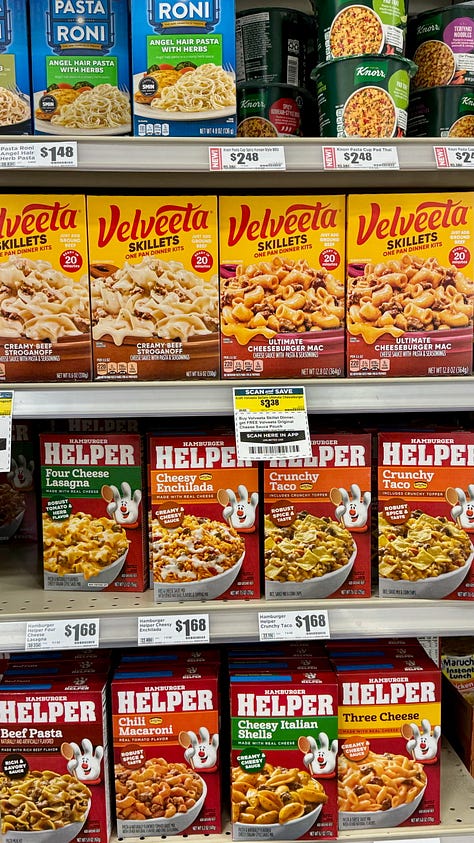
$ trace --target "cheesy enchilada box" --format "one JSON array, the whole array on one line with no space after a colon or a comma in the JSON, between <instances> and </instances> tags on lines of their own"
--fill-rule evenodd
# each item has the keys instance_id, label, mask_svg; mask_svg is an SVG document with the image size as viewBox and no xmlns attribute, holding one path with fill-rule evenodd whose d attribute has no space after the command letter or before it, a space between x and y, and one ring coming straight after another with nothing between
<instances>
[{"instance_id":1,"label":"cheesy enchilada box","mask_svg":"<svg viewBox=\"0 0 474 843\"><path fill-rule=\"evenodd\" d=\"M347 211L347 290L346 311L347 333L347 372L350 377L374 377L466 375L471 373L472 363L474 281L474 261L472 245L474 226L473 207L474 193L404 194L402 203L399 195L359 196L349 196Z\"/></svg>"},{"instance_id":2,"label":"cheesy enchilada box","mask_svg":"<svg viewBox=\"0 0 474 843\"><path fill-rule=\"evenodd\" d=\"M344 374L344 274L345 196L221 196L219 200L220 226L220 277L221 369L223 378L334 377Z\"/></svg>"}]
</instances>

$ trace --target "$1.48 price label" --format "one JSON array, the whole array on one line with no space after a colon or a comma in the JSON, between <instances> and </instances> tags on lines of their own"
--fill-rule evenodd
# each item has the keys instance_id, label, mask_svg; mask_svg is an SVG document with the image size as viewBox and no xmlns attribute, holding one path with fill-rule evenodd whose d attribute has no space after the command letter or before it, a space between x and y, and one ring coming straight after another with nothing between
<instances>
[{"instance_id":1,"label":"$1.48 price label","mask_svg":"<svg viewBox=\"0 0 474 843\"><path fill-rule=\"evenodd\" d=\"M326 639L330 637L328 610L319 610L303 611L270 612L260 612L258 616L260 641L315 639Z\"/></svg>"},{"instance_id":2,"label":"$1.48 price label","mask_svg":"<svg viewBox=\"0 0 474 843\"><path fill-rule=\"evenodd\" d=\"M78 163L77 148L77 141L69 141L63 142L24 142L0 143L0 168L20 168L77 167Z\"/></svg>"},{"instance_id":3,"label":"$1.48 price label","mask_svg":"<svg viewBox=\"0 0 474 843\"><path fill-rule=\"evenodd\" d=\"M209 643L209 614L194 614L191 615L143 616L138 618L138 631L137 640L138 646L150 646L176 644L202 644Z\"/></svg>"},{"instance_id":4,"label":"$1.48 price label","mask_svg":"<svg viewBox=\"0 0 474 843\"><path fill-rule=\"evenodd\" d=\"M99 626L100 622L98 618L89 619L52 620L48 621L30 622L26 623L25 651L41 650L99 648Z\"/></svg>"}]
</instances>

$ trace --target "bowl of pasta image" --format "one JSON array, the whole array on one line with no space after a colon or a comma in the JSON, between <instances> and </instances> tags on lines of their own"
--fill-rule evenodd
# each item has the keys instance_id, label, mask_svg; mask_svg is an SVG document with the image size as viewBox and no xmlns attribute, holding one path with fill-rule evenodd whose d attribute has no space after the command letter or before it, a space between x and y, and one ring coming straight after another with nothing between
<instances>
[{"instance_id":1,"label":"bowl of pasta image","mask_svg":"<svg viewBox=\"0 0 474 843\"><path fill-rule=\"evenodd\" d=\"M107 82L94 86L86 85L81 89L66 85L46 91L36 91L33 96L36 133L85 136L90 135L123 135L131 133L131 105L129 92ZM44 106L45 101L48 107Z\"/></svg>"},{"instance_id":2,"label":"bowl of pasta image","mask_svg":"<svg viewBox=\"0 0 474 843\"><path fill-rule=\"evenodd\" d=\"M2 822L2 843L71 843L81 831L87 819L91 805L91 792L88 787L73 776L46 770L28 772L24 778L15 779L2 775L0 779L0 803ZM19 811L19 798L22 806Z\"/></svg>"},{"instance_id":3,"label":"bowl of pasta image","mask_svg":"<svg viewBox=\"0 0 474 843\"><path fill-rule=\"evenodd\" d=\"M153 119L171 121L214 120L232 116L237 111L235 74L226 70L221 66L209 63L198 66L190 66L176 73L175 78L171 76L162 82L158 79L158 88L156 94L151 100L140 96L140 81L147 75L154 76L157 72L135 74L133 78L134 100L134 115ZM140 103L141 99L150 100Z\"/></svg>"},{"instance_id":4,"label":"bowl of pasta image","mask_svg":"<svg viewBox=\"0 0 474 843\"><path fill-rule=\"evenodd\" d=\"M306 834L314 825L317 821L322 810L322 803L296 818L283 823L278 822L268 823L267 824L259 823L257 827L259 832L258 837L255 833L255 825L237 821L233 824L233 838L241 840L277 840L281 841L290 840L296 840Z\"/></svg>"}]
</instances>

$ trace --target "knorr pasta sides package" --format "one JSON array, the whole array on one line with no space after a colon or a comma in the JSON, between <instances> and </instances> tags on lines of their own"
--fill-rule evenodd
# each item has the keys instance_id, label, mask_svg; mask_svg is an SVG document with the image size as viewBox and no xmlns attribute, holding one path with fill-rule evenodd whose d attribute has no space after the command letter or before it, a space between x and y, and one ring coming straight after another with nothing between
<instances>
[{"instance_id":1,"label":"knorr pasta sides package","mask_svg":"<svg viewBox=\"0 0 474 843\"><path fill-rule=\"evenodd\" d=\"M189 137L219 137L234 136L236 132L236 80L235 11L234 0L197 0L185 0L175 3L153 0L145 4L141 0L131 0L134 134L138 136Z\"/></svg>"},{"instance_id":2,"label":"knorr pasta sides package","mask_svg":"<svg viewBox=\"0 0 474 843\"><path fill-rule=\"evenodd\" d=\"M474 462L474 433L456 431L450 434L418 433L385 433L379 435L378 502L379 595L385 597L474 600L474 574L472 570L474 518L474 500L472 478Z\"/></svg>"},{"instance_id":3,"label":"knorr pasta sides package","mask_svg":"<svg viewBox=\"0 0 474 843\"><path fill-rule=\"evenodd\" d=\"M331 671L309 669L300 672L291 668L282 672L276 670L266 675L242 675L230 673L231 742L231 807L232 834L234 840L261 840L334 839L337 835L337 690L335 674Z\"/></svg>"},{"instance_id":4,"label":"knorr pasta sides package","mask_svg":"<svg viewBox=\"0 0 474 843\"><path fill-rule=\"evenodd\" d=\"M118 837L155 837L163 835L214 834L221 831L220 717L218 674L217 666L213 663L208 671L205 666L183 667L159 667L141 671L140 666L129 665L129 672L123 670L113 678L111 690L117 829Z\"/></svg>"},{"instance_id":5,"label":"knorr pasta sides package","mask_svg":"<svg viewBox=\"0 0 474 843\"><path fill-rule=\"evenodd\" d=\"M42 535L44 587L48 590L87 591L144 591L148 584L145 545L145 532L142 493L142 457L141 440L138 435L115 434L101 435L44 433L40 435L42 506Z\"/></svg>"},{"instance_id":6,"label":"knorr pasta sides package","mask_svg":"<svg viewBox=\"0 0 474 843\"><path fill-rule=\"evenodd\" d=\"M38 537L38 528L36 503L37 497L37 478L38 472L36 451L33 439L34 435L34 424L30 421L12 421L12 438L10 471L0 474L0 542L5 542L11 539L28 542L36 542Z\"/></svg>"},{"instance_id":7,"label":"knorr pasta sides package","mask_svg":"<svg viewBox=\"0 0 474 843\"><path fill-rule=\"evenodd\" d=\"M129 21L127 0L29 0L30 11L34 128L36 134L78 136L125 135L131 132L129 45Z\"/></svg>"},{"instance_id":8,"label":"knorr pasta sides package","mask_svg":"<svg viewBox=\"0 0 474 843\"><path fill-rule=\"evenodd\" d=\"M172 197L117 197L89 196L87 201L90 256L90 280L93 335L94 376L95 380L217 379L219 368L218 325L217 200L214 196Z\"/></svg>"},{"instance_id":9,"label":"knorr pasta sides package","mask_svg":"<svg viewBox=\"0 0 474 843\"><path fill-rule=\"evenodd\" d=\"M265 595L267 599L290 599L340 597L370 597L371 585L370 562L371 442L370 434L351 435L311 436L312 458L290 460L276 460L264 463L264 499Z\"/></svg>"},{"instance_id":10,"label":"knorr pasta sides package","mask_svg":"<svg viewBox=\"0 0 474 843\"><path fill-rule=\"evenodd\" d=\"M344 371L344 272L345 196L224 196L219 198L220 232L221 367L223 378L244 377L322 377L341 376Z\"/></svg>"},{"instance_id":11,"label":"knorr pasta sides package","mask_svg":"<svg viewBox=\"0 0 474 843\"><path fill-rule=\"evenodd\" d=\"M6 0L0 6L0 50L1 54L0 73L0 133L14 135L31 134L31 116L30 59L28 47L27 0Z\"/></svg>"},{"instance_id":12,"label":"knorr pasta sides package","mask_svg":"<svg viewBox=\"0 0 474 843\"><path fill-rule=\"evenodd\" d=\"M213 436L191 437L150 435L148 441L149 553L151 578L156 602L220 599L236 599L260 597L258 513L258 463L237 460L235 437L232 433Z\"/></svg>"},{"instance_id":13,"label":"knorr pasta sides package","mask_svg":"<svg viewBox=\"0 0 474 843\"><path fill-rule=\"evenodd\" d=\"M44 382L89 380L91 376L91 354L90 311L87 272L87 239L84 195L15 195L0 196L0 382Z\"/></svg>"},{"instance_id":14,"label":"knorr pasta sides package","mask_svg":"<svg viewBox=\"0 0 474 843\"><path fill-rule=\"evenodd\" d=\"M474 263L472 251L474 193L404 194L402 202L399 195L349 196L347 232L347 370L350 377L444 376L470 374L472 367L472 332L474 289Z\"/></svg>"}]
</instances>

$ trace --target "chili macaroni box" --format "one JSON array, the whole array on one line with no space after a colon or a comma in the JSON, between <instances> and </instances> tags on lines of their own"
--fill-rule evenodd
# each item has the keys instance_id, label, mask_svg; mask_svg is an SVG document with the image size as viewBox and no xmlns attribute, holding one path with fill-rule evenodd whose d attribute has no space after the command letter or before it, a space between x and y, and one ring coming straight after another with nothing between
<instances>
[{"instance_id":1,"label":"chili macaroni box","mask_svg":"<svg viewBox=\"0 0 474 843\"><path fill-rule=\"evenodd\" d=\"M474 574L472 570L474 517L474 499L472 495L472 473L474 462L474 434L461 431L450 433L379 433L378 484L378 519L379 595L385 597L474 600Z\"/></svg>"},{"instance_id":2,"label":"chili macaroni box","mask_svg":"<svg viewBox=\"0 0 474 843\"><path fill-rule=\"evenodd\" d=\"M151 578L156 602L168 602L222 598L231 599L255 598L260 596L258 510L259 488L258 463L237 460L235 437L232 433L201 436L148 436L149 547Z\"/></svg>"},{"instance_id":3,"label":"chili macaroni box","mask_svg":"<svg viewBox=\"0 0 474 843\"><path fill-rule=\"evenodd\" d=\"M474 228L473 207L474 193L404 194L402 202L398 194L373 196L370 201L359 195L349 196L347 214L347 369L349 377L372 377L468 375L472 369L474 270L472 242Z\"/></svg>"},{"instance_id":4,"label":"chili macaroni box","mask_svg":"<svg viewBox=\"0 0 474 843\"><path fill-rule=\"evenodd\" d=\"M327 377L344 375L344 274L345 196L221 196L219 200L220 226L220 274L221 366L223 378Z\"/></svg>"},{"instance_id":5,"label":"chili macaroni box","mask_svg":"<svg viewBox=\"0 0 474 843\"><path fill-rule=\"evenodd\" d=\"M36 542L38 537L37 508L37 477L38 473L36 449L33 439L33 421L18 421L12 420L12 438L10 471L0 474L0 542L5 542L13 539L26 542Z\"/></svg>"},{"instance_id":6,"label":"chili macaroni box","mask_svg":"<svg viewBox=\"0 0 474 843\"><path fill-rule=\"evenodd\" d=\"M114 434L102 435L45 433L40 435L42 502L42 541L45 590L100 591L105 589L120 591L144 591L148 584L145 543L146 532L143 508L142 449L140 436L132 434Z\"/></svg>"},{"instance_id":7,"label":"chili macaroni box","mask_svg":"<svg viewBox=\"0 0 474 843\"><path fill-rule=\"evenodd\" d=\"M26 0L6 0L0 6L0 51L2 56L0 68L0 134L18 135L31 134L31 98L30 75L30 57L28 47L28 25ZM19 148L11 146L11 152L15 157L20 155Z\"/></svg>"},{"instance_id":8,"label":"chili macaroni box","mask_svg":"<svg viewBox=\"0 0 474 843\"><path fill-rule=\"evenodd\" d=\"M368 597L371 590L370 556L371 434L311 436L312 457L303 459L275 460L264 463L264 531L265 595L267 599L290 599L340 597Z\"/></svg>"},{"instance_id":9,"label":"chili macaroni box","mask_svg":"<svg viewBox=\"0 0 474 843\"><path fill-rule=\"evenodd\" d=\"M216 379L219 371L219 354L218 337L217 200L214 196L172 197L119 197L89 196L87 202L90 257L90 273L94 375L95 380L127 380Z\"/></svg>"}]
</instances>

